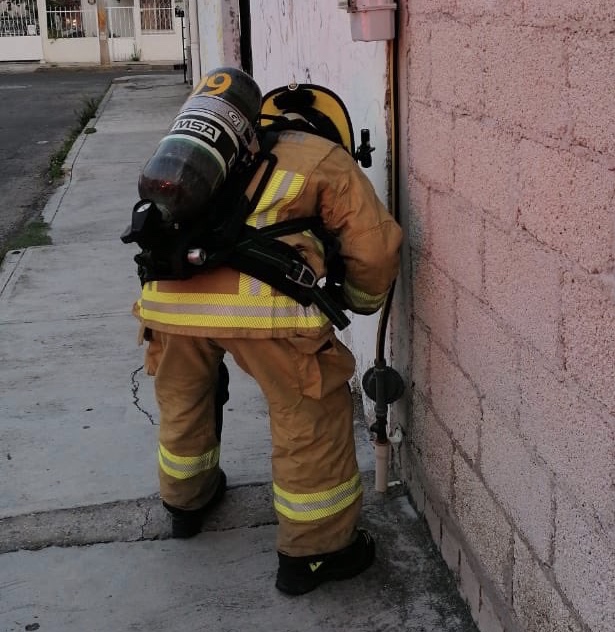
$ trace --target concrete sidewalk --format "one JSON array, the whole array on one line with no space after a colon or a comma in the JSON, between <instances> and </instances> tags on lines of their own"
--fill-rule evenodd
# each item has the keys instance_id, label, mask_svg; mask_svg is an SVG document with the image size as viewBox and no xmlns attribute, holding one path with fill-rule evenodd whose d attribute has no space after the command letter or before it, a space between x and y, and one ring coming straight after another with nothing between
<instances>
[{"instance_id":1,"label":"concrete sidewalk","mask_svg":"<svg viewBox=\"0 0 615 632\"><path fill-rule=\"evenodd\" d=\"M139 170L155 148L189 91L177 74L131 76L114 82L90 125L97 132L80 136L67 159L68 177L46 206L45 219L50 223L53 245L11 252L0 269L0 345L1 377L0 422L0 632L31 630L48 632L148 630L269 631L469 631L476 630L447 570L399 486L384 496L373 492L373 453L364 423L357 418L356 437L366 493L364 519L378 543L375 566L353 581L326 585L304 597L290 598L275 591L275 518L270 497L270 446L266 405L254 383L231 364L231 399L226 408L221 462L229 479L230 491L199 537L186 541L169 540L169 523L157 497L157 416L151 381L142 371L142 350L136 346L137 323L129 313L139 287L132 258L137 249L121 244L119 236L130 220Z\"/></svg>"}]
</instances>

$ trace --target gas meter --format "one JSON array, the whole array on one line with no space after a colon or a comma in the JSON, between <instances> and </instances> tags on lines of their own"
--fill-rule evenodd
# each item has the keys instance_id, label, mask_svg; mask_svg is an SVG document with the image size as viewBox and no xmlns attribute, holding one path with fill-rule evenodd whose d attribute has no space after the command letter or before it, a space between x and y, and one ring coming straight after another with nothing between
<instances>
[{"instance_id":1,"label":"gas meter","mask_svg":"<svg viewBox=\"0 0 615 632\"><path fill-rule=\"evenodd\" d=\"M350 17L351 29L351 36L353 41L369 41L390 40L395 38L395 18L394 14L397 7L396 3L382 0L338 0L338 7L347 11Z\"/></svg>"}]
</instances>

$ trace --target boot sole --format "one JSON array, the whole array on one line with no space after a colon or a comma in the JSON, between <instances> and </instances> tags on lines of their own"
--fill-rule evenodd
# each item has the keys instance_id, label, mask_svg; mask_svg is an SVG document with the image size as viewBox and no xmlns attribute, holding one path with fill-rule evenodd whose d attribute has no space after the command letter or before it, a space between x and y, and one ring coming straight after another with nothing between
<instances>
[{"instance_id":1,"label":"boot sole","mask_svg":"<svg viewBox=\"0 0 615 632\"><path fill-rule=\"evenodd\" d=\"M355 569L340 574L332 573L320 577L313 582L302 586L293 586L285 584L281 580L277 579L275 585L277 589L286 594L292 596L297 596L305 594L314 590L324 583L331 581L341 581L354 578L370 567L373 562L373 558L369 563Z\"/></svg>"}]
</instances>

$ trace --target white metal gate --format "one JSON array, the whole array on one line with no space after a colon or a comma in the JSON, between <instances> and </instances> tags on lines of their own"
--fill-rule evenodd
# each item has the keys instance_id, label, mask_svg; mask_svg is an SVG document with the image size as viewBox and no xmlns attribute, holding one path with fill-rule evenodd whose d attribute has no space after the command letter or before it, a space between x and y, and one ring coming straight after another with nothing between
<instances>
[{"instance_id":1,"label":"white metal gate","mask_svg":"<svg viewBox=\"0 0 615 632\"><path fill-rule=\"evenodd\" d=\"M15 1L13 0L4 0L0 2L0 37L15 36L33 36L38 34L38 12L36 0Z\"/></svg>"},{"instance_id":2,"label":"white metal gate","mask_svg":"<svg viewBox=\"0 0 615 632\"><path fill-rule=\"evenodd\" d=\"M36 0L0 0L0 61L40 60L42 56L42 48L38 15L38 10Z\"/></svg>"},{"instance_id":3,"label":"white metal gate","mask_svg":"<svg viewBox=\"0 0 615 632\"><path fill-rule=\"evenodd\" d=\"M138 48L135 34L134 9L132 6L121 6L115 7L109 6L106 8L107 14L107 24L109 47L109 52L111 61L136 61L140 60L141 53Z\"/></svg>"}]
</instances>

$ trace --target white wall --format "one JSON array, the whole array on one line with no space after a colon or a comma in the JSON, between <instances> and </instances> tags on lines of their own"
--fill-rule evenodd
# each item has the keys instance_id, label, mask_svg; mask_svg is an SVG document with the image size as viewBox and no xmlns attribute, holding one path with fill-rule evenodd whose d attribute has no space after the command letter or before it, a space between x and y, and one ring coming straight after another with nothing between
<instances>
[{"instance_id":1,"label":"white wall","mask_svg":"<svg viewBox=\"0 0 615 632\"><path fill-rule=\"evenodd\" d=\"M137 47L141 52L141 60L146 61L181 61L183 57L182 49L181 28L181 20L175 19L174 33L160 33L156 34L148 33L142 33L138 39Z\"/></svg>"},{"instance_id":2,"label":"white wall","mask_svg":"<svg viewBox=\"0 0 615 632\"><path fill-rule=\"evenodd\" d=\"M293 82L302 83L308 82L326 86L338 94L346 104L354 127L356 145L360 143L360 128L368 128L371 133L371 143L376 149L373 155L373 166L365 171L382 200L386 202L387 180L386 158L387 146L387 128L384 104L386 93L387 42L355 42L351 40L349 18L345 11L339 9L335 0L324 2L306 2L302 0L251 0L252 46L254 76L264 93L273 88ZM351 347L357 357L357 376L361 375L374 362L378 317L355 316L351 326L341 334L342 340Z\"/></svg>"},{"instance_id":3,"label":"white wall","mask_svg":"<svg viewBox=\"0 0 615 632\"><path fill-rule=\"evenodd\" d=\"M0 61L40 61L43 57L43 53L41 37L37 36L28 36L0 37Z\"/></svg>"},{"instance_id":4,"label":"white wall","mask_svg":"<svg viewBox=\"0 0 615 632\"><path fill-rule=\"evenodd\" d=\"M22 36L0 37L0 61L43 61L47 63L74 63L98 65L101 61L101 46L98 36L97 14L95 9L83 0L83 28L87 37L49 39L46 26L46 11L45 0L37 0L38 11L41 25L39 36ZM139 4L135 1L134 14L128 22L123 22L124 28L120 30L120 37L109 42L112 61L129 60L136 51L140 52L140 61L168 61L179 62L183 59L181 19L175 18L173 33L142 33L138 27L139 21ZM121 3L99 0L100 7L109 6L115 13L119 10L132 5L132 0L126 0ZM229 5L229 0L216 0L225 5ZM122 21L126 18L117 14L117 20Z\"/></svg>"},{"instance_id":5,"label":"white wall","mask_svg":"<svg viewBox=\"0 0 615 632\"><path fill-rule=\"evenodd\" d=\"M44 60L48 63L85 63L100 64L100 47L98 37L70 38L48 39L44 33L43 40Z\"/></svg>"}]
</instances>

